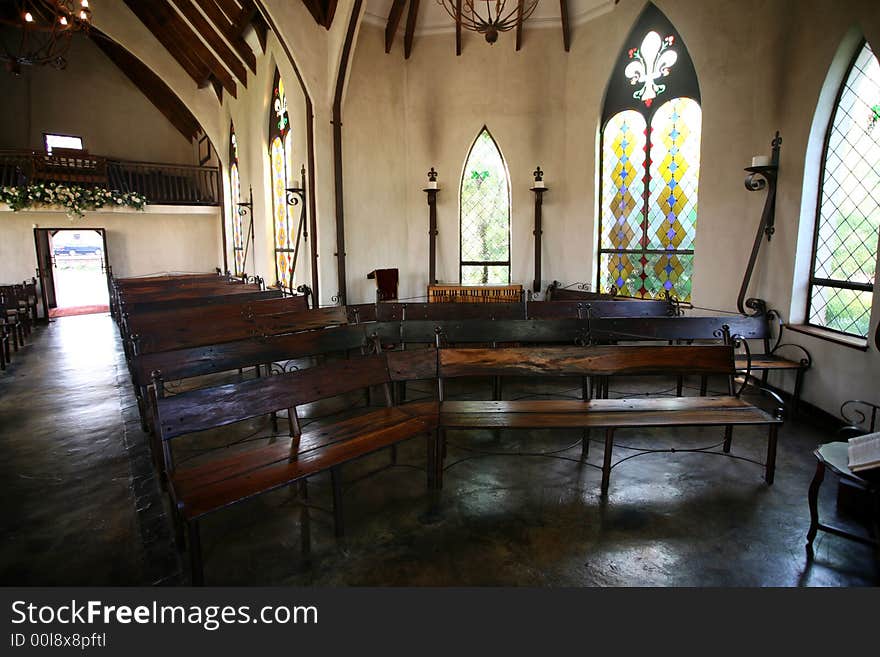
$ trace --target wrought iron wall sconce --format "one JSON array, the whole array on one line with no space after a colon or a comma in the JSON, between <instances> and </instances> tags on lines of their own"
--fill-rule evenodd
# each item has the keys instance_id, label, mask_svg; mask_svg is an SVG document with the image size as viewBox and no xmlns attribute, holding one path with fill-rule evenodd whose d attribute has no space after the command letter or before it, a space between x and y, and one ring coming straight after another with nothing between
<instances>
[{"instance_id":1,"label":"wrought iron wall sconce","mask_svg":"<svg viewBox=\"0 0 880 657\"><path fill-rule=\"evenodd\" d=\"M772 150L769 164L746 167L748 174L745 180L745 186L748 191L756 191L767 190L764 207L748 263L737 300L737 307L740 313L747 314L746 307L760 313L763 302L757 299L745 299L747 292L764 236L770 241L775 231L775 206L780 149L782 140L778 131L771 143Z\"/></svg>"},{"instance_id":2,"label":"wrought iron wall sconce","mask_svg":"<svg viewBox=\"0 0 880 657\"><path fill-rule=\"evenodd\" d=\"M243 249L244 250L241 275L247 283L246 274L246 265L249 247L252 247L252 242L254 226L253 207L253 196L252 187L249 185L249 201L237 203L236 211L243 218L245 214L249 214L248 232ZM255 270L253 275L257 276Z\"/></svg>"},{"instance_id":3,"label":"wrought iron wall sconce","mask_svg":"<svg viewBox=\"0 0 880 657\"><path fill-rule=\"evenodd\" d=\"M308 239L308 232L306 218L306 195L305 168L302 164L301 171L301 179L299 187L290 187L285 189L286 195L286 204L291 207L300 207L300 215L297 227L296 236L290 268L287 287L292 293L293 287L294 274L299 253L301 237L306 243Z\"/></svg>"},{"instance_id":4,"label":"wrought iron wall sconce","mask_svg":"<svg viewBox=\"0 0 880 657\"><path fill-rule=\"evenodd\" d=\"M438 174L433 166L427 174L428 180L427 187L423 190L427 195L427 200L429 211L429 284L435 284L438 282L436 276L436 244L438 232L437 225L436 196L439 189L439 185L436 178Z\"/></svg>"},{"instance_id":5,"label":"wrought iron wall sconce","mask_svg":"<svg viewBox=\"0 0 880 657\"><path fill-rule=\"evenodd\" d=\"M537 293L541 291L542 275L541 271L542 267L542 213L543 195L548 189L545 184L543 178L544 173L538 165L533 173L534 179L534 184L531 188L535 195L534 218L534 230L533 230L535 249L534 254L534 269L533 292Z\"/></svg>"}]
</instances>

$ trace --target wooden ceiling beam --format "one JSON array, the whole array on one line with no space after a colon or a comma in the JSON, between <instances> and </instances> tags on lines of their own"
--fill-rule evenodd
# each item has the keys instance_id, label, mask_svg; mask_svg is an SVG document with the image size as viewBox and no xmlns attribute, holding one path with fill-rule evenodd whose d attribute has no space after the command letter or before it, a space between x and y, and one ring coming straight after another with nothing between
<instances>
[{"instance_id":1,"label":"wooden ceiling beam","mask_svg":"<svg viewBox=\"0 0 880 657\"><path fill-rule=\"evenodd\" d=\"M419 8L419 0L410 0L409 9L407 19L404 43L404 51L405 59L407 59L411 56L414 34Z\"/></svg>"},{"instance_id":2,"label":"wooden ceiling beam","mask_svg":"<svg viewBox=\"0 0 880 657\"><path fill-rule=\"evenodd\" d=\"M169 30L165 30L159 22L155 13L142 2L138 0L125 0L125 3L138 18L166 49L178 63L197 84L201 88L207 85L210 76L210 72L205 65L197 60L193 60L185 50L181 41Z\"/></svg>"},{"instance_id":3,"label":"wooden ceiling beam","mask_svg":"<svg viewBox=\"0 0 880 657\"><path fill-rule=\"evenodd\" d=\"M256 5L252 2L245 1L238 15L232 23L232 33L237 36L241 37L248 26L254 19L258 12Z\"/></svg>"},{"instance_id":4,"label":"wooden ceiling beam","mask_svg":"<svg viewBox=\"0 0 880 657\"><path fill-rule=\"evenodd\" d=\"M456 25L456 56L460 56L462 52L462 28L460 19L462 14L462 0L456 0L456 18L457 16Z\"/></svg>"},{"instance_id":5,"label":"wooden ceiling beam","mask_svg":"<svg viewBox=\"0 0 880 657\"><path fill-rule=\"evenodd\" d=\"M215 0L216 3L227 17L230 23L233 23L239 14L241 9L240 4L234 0Z\"/></svg>"},{"instance_id":6,"label":"wooden ceiling beam","mask_svg":"<svg viewBox=\"0 0 880 657\"><path fill-rule=\"evenodd\" d=\"M406 4L406 0L393 0L389 13L385 30L385 52L390 53L403 13Z\"/></svg>"},{"instance_id":7,"label":"wooden ceiling beam","mask_svg":"<svg viewBox=\"0 0 880 657\"><path fill-rule=\"evenodd\" d=\"M518 0L517 11L518 23L517 21L515 44L515 51L520 51L522 43L523 21L524 0ZM564 3L566 0L560 0Z\"/></svg>"},{"instance_id":8,"label":"wooden ceiling beam","mask_svg":"<svg viewBox=\"0 0 880 657\"><path fill-rule=\"evenodd\" d=\"M232 35L232 24L214 0L195 0L208 18L226 39L238 55L241 60L248 66L252 73L256 74L256 59L254 53L244 40L239 36Z\"/></svg>"},{"instance_id":9,"label":"wooden ceiling beam","mask_svg":"<svg viewBox=\"0 0 880 657\"><path fill-rule=\"evenodd\" d=\"M150 5L150 11L155 14L163 28L172 32L180 42L191 58L201 62L207 67L210 77L221 83L224 89L234 97L237 97L236 84L232 76L204 44L190 27L169 3L169 0L160 1L154 0Z\"/></svg>"},{"instance_id":10,"label":"wooden ceiling beam","mask_svg":"<svg viewBox=\"0 0 880 657\"><path fill-rule=\"evenodd\" d=\"M561 24L562 22L563 42L565 51L569 53L570 47L570 30L569 13L568 0L560 0Z\"/></svg>"},{"instance_id":11,"label":"wooden ceiling beam","mask_svg":"<svg viewBox=\"0 0 880 657\"><path fill-rule=\"evenodd\" d=\"M191 0L173 0L174 4L190 24L232 73L246 88L247 85L247 74L244 66L211 24L201 13Z\"/></svg>"},{"instance_id":12,"label":"wooden ceiling beam","mask_svg":"<svg viewBox=\"0 0 880 657\"><path fill-rule=\"evenodd\" d=\"M186 106L167 85L163 80L126 49L93 27L89 31L89 38L172 124L187 140L192 140L201 129L199 122Z\"/></svg>"}]
</instances>

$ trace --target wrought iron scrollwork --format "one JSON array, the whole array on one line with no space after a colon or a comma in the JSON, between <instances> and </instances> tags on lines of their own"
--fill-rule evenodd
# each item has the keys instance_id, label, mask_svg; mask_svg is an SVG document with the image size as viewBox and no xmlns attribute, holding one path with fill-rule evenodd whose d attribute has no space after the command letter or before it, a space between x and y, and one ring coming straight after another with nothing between
<instances>
[{"instance_id":1,"label":"wrought iron scrollwork","mask_svg":"<svg viewBox=\"0 0 880 657\"><path fill-rule=\"evenodd\" d=\"M840 415L847 424L844 428L857 431L859 433L872 433L876 431L877 425L878 414L880 414L880 405L874 403L861 400L848 400L843 403L840 408Z\"/></svg>"},{"instance_id":2,"label":"wrought iron scrollwork","mask_svg":"<svg viewBox=\"0 0 880 657\"><path fill-rule=\"evenodd\" d=\"M737 301L737 306L740 313L747 314L745 309L748 305L745 298L764 236L770 241L775 231L775 205L780 147L782 140L778 131L771 143L772 151L770 166L746 167L748 174L745 180L745 186L748 191L756 191L767 190L767 195L750 257L746 269Z\"/></svg>"},{"instance_id":3,"label":"wrought iron scrollwork","mask_svg":"<svg viewBox=\"0 0 880 657\"><path fill-rule=\"evenodd\" d=\"M270 375L276 375L288 373L295 371L299 371L300 367L295 364L292 360L281 362L274 362L270 364Z\"/></svg>"}]
</instances>

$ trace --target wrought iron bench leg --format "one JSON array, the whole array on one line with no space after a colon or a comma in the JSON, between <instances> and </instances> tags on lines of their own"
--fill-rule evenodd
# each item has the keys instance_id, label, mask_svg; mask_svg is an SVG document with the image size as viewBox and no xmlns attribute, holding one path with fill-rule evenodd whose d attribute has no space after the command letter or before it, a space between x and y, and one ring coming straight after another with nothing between
<instances>
[{"instance_id":1,"label":"wrought iron bench leg","mask_svg":"<svg viewBox=\"0 0 880 657\"><path fill-rule=\"evenodd\" d=\"M807 541L805 547L808 559L812 559L814 556L813 543L818 531L819 526L818 497L819 491L825 475L825 465L822 460L818 460L815 473L810 485L808 495L808 500L811 519L811 523L807 535Z\"/></svg>"},{"instance_id":2,"label":"wrought iron bench leg","mask_svg":"<svg viewBox=\"0 0 880 657\"><path fill-rule=\"evenodd\" d=\"M778 439L778 425L774 424L770 426L769 432L766 464L765 469L765 481L768 485L772 485L774 481L777 445Z\"/></svg>"},{"instance_id":3,"label":"wrought iron bench leg","mask_svg":"<svg viewBox=\"0 0 880 657\"><path fill-rule=\"evenodd\" d=\"M702 375L701 377L700 392L700 396L706 397L708 390L708 375Z\"/></svg>"},{"instance_id":4,"label":"wrought iron bench leg","mask_svg":"<svg viewBox=\"0 0 880 657\"><path fill-rule=\"evenodd\" d=\"M194 586L204 586L204 576L201 549L200 540L200 536L198 520L189 520L187 524L188 544L189 550L191 577L191 584Z\"/></svg>"},{"instance_id":5,"label":"wrought iron bench leg","mask_svg":"<svg viewBox=\"0 0 880 657\"><path fill-rule=\"evenodd\" d=\"M799 368L796 373L794 388L792 396L792 415L795 416L798 414L799 404L803 382L804 368Z\"/></svg>"},{"instance_id":6,"label":"wrought iron bench leg","mask_svg":"<svg viewBox=\"0 0 880 657\"><path fill-rule=\"evenodd\" d=\"M590 428L585 428L582 433L581 444L581 461L587 461L589 455L590 437Z\"/></svg>"},{"instance_id":7,"label":"wrought iron bench leg","mask_svg":"<svg viewBox=\"0 0 880 657\"><path fill-rule=\"evenodd\" d=\"M311 553L311 538L310 511L308 505L309 498L308 493L308 484L306 479L302 479L298 484L300 500L300 515L299 519L301 544L301 554L305 562L309 560Z\"/></svg>"},{"instance_id":8,"label":"wrought iron bench leg","mask_svg":"<svg viewBox=\"0 0 880 657\"><path fill-rule=\"evenodd\" d=\"M344 520L343 499L341 466L336 466L331 468L331 482L333 493L333 507L335 536L338 540L344 538Z\"/></svg>"},{"instance_id":9,"label":"wrought iron bench leg","mask_svg":"<svg viewBox=\"0 0 880 657\"><path fill-rule=\"evenodd\" d=\"M602 474L601 491L602 495L606 495L609 487L612 464L612 458L614 429L612 428L607 428L606 431L604 455L602 470Z\"/></svg>"},{"instance_id":10,"label":"wrought iron bench leg","mask_svg":"<svg viewBox=\"0 0 880 657\"><path fill-rule=\"evenodd\" d=\"M725 453L729 453L731 448L733 427L732 425L726 425L724 434L723 451Z\"/></svg>"},{"instance_id":11,"label":"wrought iron bench leg","mask_svg":"<svg viewBox=\"0 0 880 657\"><path fill-rule=\"evenodd\" d=\"M426 469L428 493L428 505L427 514L424 520L427 524L435 521L439 518L442 492L444 442L443 429L436 429L427 436L426 446L427 450L427 465Z\"/></svg>"},{"instance_id":12,"label":"wrought iron bench leg","mask_svg":"<svg viewBox=\"0 0 880 657\"><path fill-rule=\"evenodd\" d=\"M676 388L676 396L681 398L683 391L683 386L684 378L681 374L677 377Z\"/></svg>"}]
</instances>

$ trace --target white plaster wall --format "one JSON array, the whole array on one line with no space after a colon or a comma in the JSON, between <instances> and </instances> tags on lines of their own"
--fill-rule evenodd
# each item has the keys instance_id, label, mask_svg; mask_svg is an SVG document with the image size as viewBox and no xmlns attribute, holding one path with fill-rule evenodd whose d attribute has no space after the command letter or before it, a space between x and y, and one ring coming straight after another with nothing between
<instances>
[{"instance_id":1,"label":"white plaster wall","mask_svg":"<svg viewBox=\"0 0 880 657\"><path fill-rule=\"evenodd\" d=\"M34 276L37 264L33 228L105 228L109 261L115 276L137 276L168 271L191 272L209 272L222 264L217 258L220 251L220 225L219 212L216 208L178 209L168 206L159 206L144 212L103 211L87 212L85 218L70 220L64 212L26 210L18 212L0 209L0 282L16 282Z\"/></svg>"},{"instance_id":2,"label":"white plaster wall","mask_svg":"<svg viewBox=\"0 0 880 657\"><path fill-rule=\"evenodd\" d=\"M195 146L183 136L123 73L87 38L77 35L72 41L66 70L58 70L44 66L34 67L24 66L20 78L4 72L0 77L0 129L0 148L43 149L43 132L82 135L85 146L91 153L123 159L169 163L196 164Z\"/></svg>"}]
</instances>

